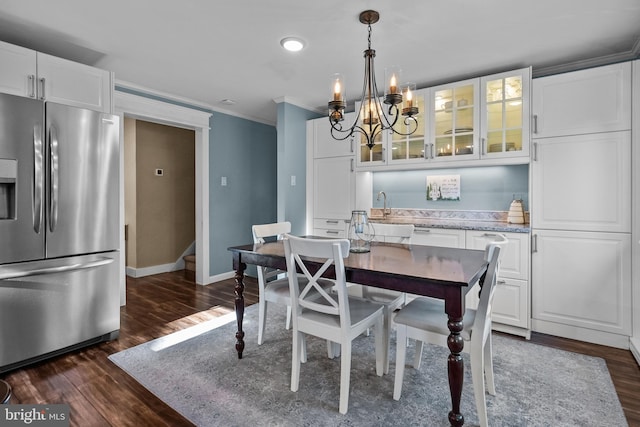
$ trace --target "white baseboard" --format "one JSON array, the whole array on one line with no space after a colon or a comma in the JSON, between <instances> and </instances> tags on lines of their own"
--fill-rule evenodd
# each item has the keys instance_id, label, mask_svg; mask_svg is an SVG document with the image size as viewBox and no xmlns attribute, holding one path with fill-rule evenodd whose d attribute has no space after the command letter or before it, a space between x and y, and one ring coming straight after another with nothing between
<instances>
[{"instance_id":1,"label":"white baseboard","mask_svg":"<svg viewBox=\"0 0 640 427\"><path fill-rule=\"evenodd\" d=\"M173 271L177 271L175 268L176 263L171 263L167 264L159 265L148 267L140 268L126 267L126 274L131 277L137 278L151 275L169 272Z\"/></svg>"},{"instance_id":2,"label":"white baseboard","mask_svg":"<svg viewBox=\"0 0 640 427\"><path fill-rule=\"evenodd\" d=\"M640 364L640 338L634 337L633 336L630 340L630 349L635 359L639 366Z\"/></svg>"},{"instance_id":3,"label":"white baseboard","mask_svg":"<svg viewBox=\"0 0 640 427\"><path fill-rule=\"evenodd\" d=\"M536 319L532 319L531 322L532 331L582 341L613 347L624 349L629 349L630 343L630 337L627 335L622 335L605 332L546 321Z\"/></svg>"},{"instance_id":4,"label":"white baseboard","mask_svg":"<svg viewBox=\"0 0 640 427\"><path fill-rule=\"evenodd\" d=\"M506 333L523 337L527 340L530 340L531 336L531 330L514 326L498 323L494 321L492 323L492 330Z\"/></svg>"},{"instance_id":5,"label":"white baseboard","mask_svg":"<svg viewBox=\"0 0 640 427\"><path fill-rule=\"evenodd\" d=\"M235 271L229 271L231 272L227 272L212 276L209 276L208 280L202 285L205 285L225 280L234 278L235 276Z\"/></svg>"}]
</instances>

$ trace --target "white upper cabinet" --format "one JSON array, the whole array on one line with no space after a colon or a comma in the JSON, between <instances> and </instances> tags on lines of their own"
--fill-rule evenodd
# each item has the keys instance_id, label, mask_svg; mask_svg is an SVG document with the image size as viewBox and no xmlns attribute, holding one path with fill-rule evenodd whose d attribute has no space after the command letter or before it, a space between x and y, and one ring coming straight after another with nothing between
<instances>
[{"instance_id":1,"label":"white upper cabinet","mask_svg":"<svg viewBox=\"0 0 640 427\"><path fill-rule=\"evenodd\" d=\"M530 138L531 68L525 68L507 72L416 90L413 102L419 109L417 130L412 135L401 135L409 132L401 115L394 127L398 134L388 130L376 136L372 149L367 147L365 136L357 135L357 168L370 170L432 168L447 166L454 167L529 163L530 153ZM401 114L404 103L399 108Z\"/></svg>"},{"instance_id":2,"label":"white upper cabinet","mask_svg":"<svg viewBox=\"0 0 640 427\"><path fill-rule=\"evenodd\" d=\"M36 76L37 72L36 65L36 52L32 50L2 42L0 40L0 92L20 96L36 97Z\"/></svg>"},{"instance_id":3,"label":"white upper cabinet","mask_svg":"<svg viewBox=\"0 0 640 427\"><path fill-rule=\"evenodd\" d=\"M447 162L479 158L478 142L480 130L479 111L479 79L472 79L435 87L431 89L430 108L430 120L432 124L429 141L425 147L427 159L436 162Z\"/></svg>"},{"instance_id":4,"label":"white upper cabinet","mask_svg":"<svg viewBox=\"0 0 640 427\"><path fill-rule=\"evenodd\" d=\"M430 123L427 112L427 105L425 102L429 97L430 89L423 89L414 92L412 101L412 106L417 106L419 113L413 116L417 121L417 128L414 121L402 115L402 110L407 107L407 102L406 98L399 106L399 116L394 128L395 132L386 131L387 161L388 164L401 164L424 163L425 157L425 144ZM414 133L408 134L408 133L415 129Z\"/></svg>"},{"instance_id":5,"label":"white upper cabinet","mask_svg":"<svg viewBox=\"0 0 640 427\"><path fill-rule=\"evenodd\" d=\"M375 136L373 147L367 146L367 139L362 133L355 133L357 144L357 166L362 169L384 166L397 165L411 165L417 163L424 163L424 157L426 130L428 126L425 121L427 116L425 100L427 99L428 89L422 89L414 92L410 105L418 108L419 113L413 116L417 121L417 128L414 121L402 115L403 108L409 107L406 99L397 106L397 119L393 125L394 133L389 129L381 132ZM390 108L387 104L381 103L386 114ZM360 104L356 103L356 110L360 109ZM353 123L353 119L349 124ZM409 133L415 129L413 133Z\"/></svg>"},{"instance_id":6,"label":"white upper cabinet","mask_svg":"<svg viewBox=\"0 0 640 427\"><path fill-rule=\"evenodd\" d=\"M631 231L631 131L625 131L538 139L534 141L532 160L532 205L531 224L533 228L542 229L619 232L627 233Z\"/></svg>"},{"instance_id":7,"label":"white upper cabinet","mask_svg":"<svg viewBox=\"0 0 640 427\"><path fill-rule=\"evenodd\" d=\"M480 113L480 154L481 158L529 157L530 124L530 91L531 71L529 67L519 70L482 77L480 87L481 108Z\"/></svg>"},{"instance_id":8,"label":"white upper cabinet","mask_svg":"<svg viewBox=\"0 0 640 427\"><path fill-rule=\"evenodd\" d=\"M39 89L39 96L49 101L107 112L111 112L111 98L112 88L110 72L45 54L38 53L37 58Z\"/></svg>"},{"instance_id":9,"label":"white upper cabinet","mask_svg":"<svg viewBox=\"0 0 640 427\"><path fill-rule=\"evenodd\" d=\"M355 156L355 136L350 136L343 140L338 140L334 139L331 132L332 128L329 120L326 116L312 120L313 125L311 130L311 134L307 135L307 138L312 138L314 142L313 149L314 158L320 158L344 156ZM347 127L353 119L354 113L345 114L345 119L342 123ZM333 132L340 138L345 137L337 132Z\"/></svg>"},{"instance_id":10,"label":"white upper cabinet","mask_svg":"<svg viewBox=\"0 0 640 427\"><path fill-rule=\"evenodd\" d=\"M6 43L0 41L0 92L49 101L110 113L112 108L112 100L113 84L111 72L82 64L77 63Z\"/></svg>"},{"instance_id":11,"label":"white upper cabinet","mask_svg":"<svg viewBox=\"0 0 640 427\"><path fill-rule=\"evenodd\" d=\"M631 63L627 62L541 78L533 79L533 88L532 109L533 119L532 138L538 138L626 130L631 128L631 92L629 85L631 78Z\"/></svg>"}]
</instances>

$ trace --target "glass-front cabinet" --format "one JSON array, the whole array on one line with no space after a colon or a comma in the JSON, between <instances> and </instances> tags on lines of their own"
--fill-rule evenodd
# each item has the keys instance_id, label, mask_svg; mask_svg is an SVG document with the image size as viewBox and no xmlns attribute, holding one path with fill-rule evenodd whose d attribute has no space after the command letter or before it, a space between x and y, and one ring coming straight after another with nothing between
<instances>
[{"instance_id":1,"label":"glass-front cabinet","mask_svg":"<svg viewBox=\"0 0 640 427\"><path fill-rule=\"evenodd\" d=\"M373 149L367 146L367 139L361 134L356 134L356 139L360 141L357 162L359 167L369 167L381 165L424 162L425 143L426 131L429 127L425 119L427 117L425 99L427 99L428 88L416 91L411 102L413 106L417 106L419 113L413 116L418 120L418 127L414 133L407 135L415 126L409 121L405 121L406 117L402 115L402 109L408 107L406 98L398 107L399 118L393 128L398 132L384 131L375 137ZM384 103L382 107L389 108Z\"/></svg>"},{"instance_id":2,"label":"glass-front cabinet","mask_svg":"<svg viewBox=\"0 0 640 427\"><path fill-rule=\"evenodd\" d=\"M455 161L479 158L478 142L479 128L479 79L472 79L451 84L443 85L433 88L431 94L431 117L432 123L430 140L425 146L427 160L438 161Z\"/></svg>"},{"instance_id":3,"label":"glass-front cabinet","mask_svg":"<svg viewBox=\"0 0 640 427\"><path fill-rule=\"evenodd\" d=\"M414 116L417 120L418 125L416 131L410 135L405 135L416 127L410 121L406 121L406 116L400 116L394 128L395 132L387 132L387 136L390 141L388 145L390 148L388 155L388 159L389 163L401 163L420 162L424 161L425 153L425 130L429 128L425 118L429 116L426 113L425 97L429 90L421 90L416 92L411 102L413 106L417 105L419 113ZM408 107L406 98L400 106L400 112L404 108Z\"/></svg>"},{"instance_id":4,"label":"glass-front cabinet","mask_svg":"<svg viewBox=\"0 0 640 427\"><path fill-rule=\"evenodd\" d=\"M519 70L498 74L481 78L481 97L484 104L481 113L481 157L512 157L529 156L529 139L530 67Z\"/></svg>"},{"instance_id":5,"label":"glass-front cabinet","mask_svg":"<svg viewBox=\"0 0 640 427\"><path fill-rule=\"evenodd\" d=\"M400 134L386 131L376 137L373 148L368 149L366 138L359 134L354 135L359 144L357 151L357 168L375 168L395 166L399 169L408 169L416 167L434 167L433 164L451 162L484 161L488 164L520 164L529 162L530 144L530 103L531 67L417 90L413 102L419 109L417 131L410 135L401 135L407 132L407 126L402 115L394 127ZM401 113L404 103L398 107Z\"/></svg>"}]
</instances>

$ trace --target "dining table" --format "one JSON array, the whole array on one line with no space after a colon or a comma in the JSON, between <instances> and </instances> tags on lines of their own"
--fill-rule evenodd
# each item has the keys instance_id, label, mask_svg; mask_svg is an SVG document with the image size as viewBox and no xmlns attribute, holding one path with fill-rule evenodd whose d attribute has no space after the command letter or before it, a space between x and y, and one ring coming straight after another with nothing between
<instances>
[{"instance_id":1,"label":"dining table","mask_svg":"<svg viewBox=\"0 0 640 427\"><path fill-rule=\"evenodd\" d=\"M450 424L457 427L464 425L464 417L460 410L464 373L464 365L461 353L464 347L464 341L460 334L463 328L463 319L466 295L477 282L482 282L488 266L482 250L377 242L371 242L369 252L361 253L350 253L344 260L346 278L347 282L370 286L440 299L444 301L444 310L448 317L447 326L450 332L447 342L450 353L447 360L448 379L452 408L448 415ZM244 308L244 273L248 264L287 270L283 242L279 240L270 242L243 245L227 248L232 253L235 276L235 307L237 322L236 342L235 347L240 360L245 346L243 326ZM324 273L327 278L335 278L335 271L331 268ZM322 260L318 260L317 264L312 263L310 269L319 268L322 264Z\"/></svg>"}]
</instances>

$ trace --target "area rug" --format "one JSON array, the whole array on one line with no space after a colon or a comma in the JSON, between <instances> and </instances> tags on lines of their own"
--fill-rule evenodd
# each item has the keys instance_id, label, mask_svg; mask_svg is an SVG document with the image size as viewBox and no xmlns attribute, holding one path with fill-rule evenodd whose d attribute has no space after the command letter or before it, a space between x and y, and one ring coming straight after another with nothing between
<instances>
[{"instance_id":1,"label":"area rug","mask_svg":"<svg viewBox=\"0 0 640 427\"><path fill-rule=\"evenodd\" d=\"M395 337L393 343L390 373L379 378L375 373L374 336L361 336L354 341L349 409L346 415L338 413L340 368L339 358L332 361L326 357L326 342L310 337L308 341L308 362L302 365L299 392L290 392L291 354L291 331L284 328L284 309L270 307L264 344L257 346L257 306L250 306L245 312L244 326L246 345L242 360L238 360L235 348L235 313L230 314L120 352L109 357L116 364L162 400L198 426L447 426L450 401L446 363L448 350L437 346L425 345L421 370L406 367L401 400L393 400ZM494 367L497 396L487 395L488 418L491 426L628 426L604 360L537 345L502 335L494 335ZM465 353L465 375L461 409L467 426L478 425L470 373L469 358ZM406 360L412 362L414 346L410 343Z\"/></svg>"}]
</instances>

